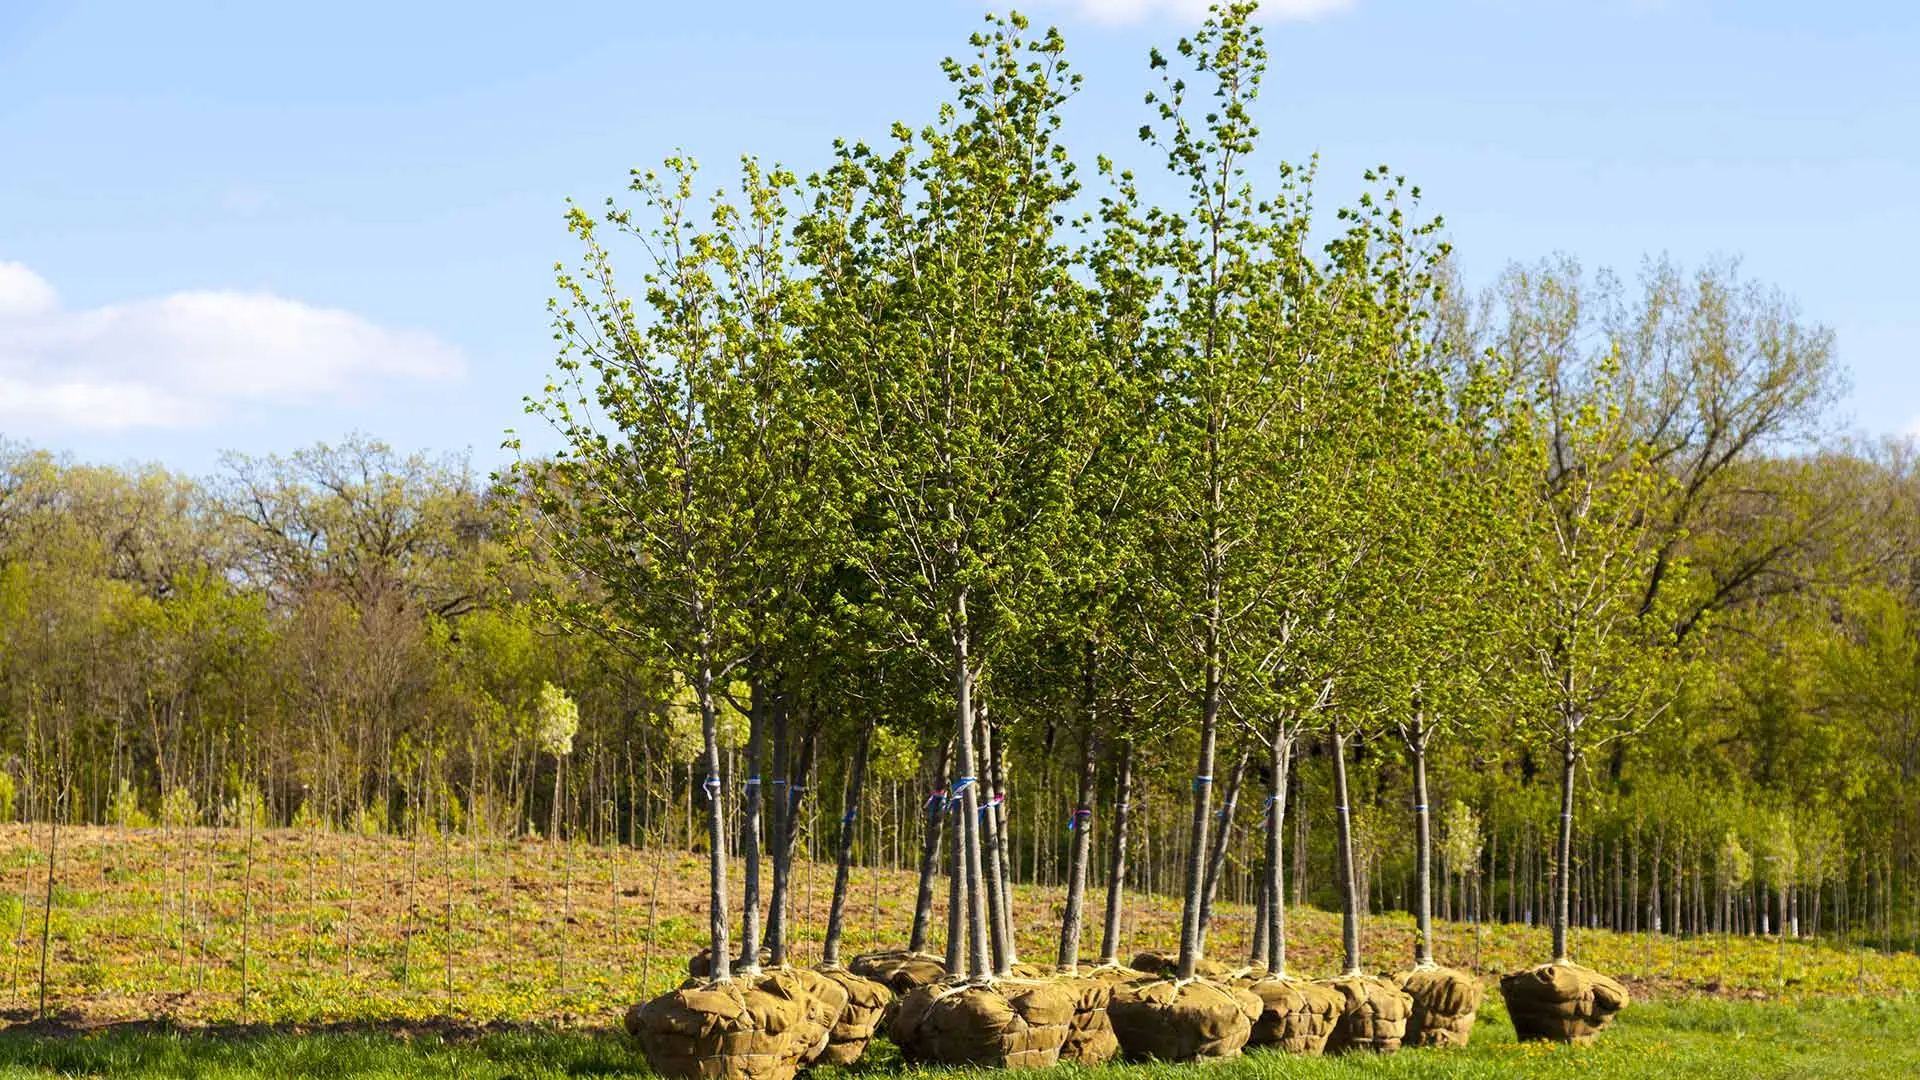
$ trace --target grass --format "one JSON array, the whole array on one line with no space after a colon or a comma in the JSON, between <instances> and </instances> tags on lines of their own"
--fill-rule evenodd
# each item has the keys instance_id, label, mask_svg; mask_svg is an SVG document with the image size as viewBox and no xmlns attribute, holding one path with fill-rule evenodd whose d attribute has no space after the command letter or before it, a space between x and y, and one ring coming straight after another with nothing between
<instances>
[{"instance_id":1,"label":"grass","mask_svg":"<svg viewBox=\"0 0 1920 1080\"><path fill-rule=\"evenodd\" d=\"M1636 1005L1618 1019L1599 1044L1585 1049L1516 1043L1497 1001L1490 1002L1468 1048L1457 1051L1406 1051L1389 1058L1302 1059L1262 1052L1204 1068L1216 1080L1341 1077L1421 1078L1576 1077L1585 1080L1673 1077L1907 1078L1920 1073L1920 1002L1903 999L1834 999L1794 1004L1697 999ZM0 1034L0 1078L99 1076L134 1077L311 1077L331 1080L366 1077L470 1077L479 1080L642 1076L645 1065L623 1037L603 1030L502 1032L474 1035L270 1032L219 1037L193 1033L113 1030L80 1037L39 1035L17 1029ZM1194 1066L1143 1065L1090 1069L1062 1067L1048 1074L1063 1080L1154 1080L1194 1074ZM822 1071L819 1080L853 1080L866 1075L899 1075L904 1071L891 1047L878 1042L865 1060L847 1072ZM966 1080L972 1071L916 1069L904 1074L915 1077L938 1075Z\"/></svg>"}]
</instances>

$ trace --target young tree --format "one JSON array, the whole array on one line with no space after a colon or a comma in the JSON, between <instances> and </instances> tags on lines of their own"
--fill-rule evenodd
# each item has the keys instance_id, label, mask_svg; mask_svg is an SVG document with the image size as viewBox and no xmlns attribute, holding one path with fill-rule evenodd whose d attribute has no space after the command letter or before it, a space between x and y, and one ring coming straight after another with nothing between
<instances>
[{"instance_id":1,"label":"young tree","mask_svg":"<svg viewBox=\"0 0 1920 1080\"><path fill-rule=\"evenodd\" d=\"M1074 88L1056 32L1031 39L1016 15L975 36L974 61L945 64L957 99L919 133L897 125L893 150L844 145L800 233L820 290L820 311L807 336L827 387L818 427L843 462L848 489L872 528L848 553L869 580L890 633L923 664L946 673L951 685L960 866L968 915L966 966L976 979L991 975L980 842L980 762L975 743L975 693L997 652L997 636L1020 621L1057 538L1067 479L1090 453L1077 405L1090 390L1083 298L1055 225L1077 188L1072 165L1056 139L1060 105Z\"/></svg>"},{"instance_id":2,"label":"young tree","mask_svg":"<svg viewBox=\"0 0 1920 1080\"><path fill-rule=\"evenodd\" d=\"M1505 594L1518 638L1511 653L1518 719L1535 728L1558 758L1561 793L1550 918L1555 962L1568 961L1575 776L1580 761L1597 748L1646 730L1672 707L1682 675L1671 604L1643 608L1647 575L1659 555L1650 521L1670 481L1625 433L1613 369L1601 368L1583 401L1572 402L1550 393L1534 413L1524 450L1535 481L1518 491L1519 544ZM1683 575L1683 565L1666 572Z\"/></svg>"},{"instance_id":3,"label":"young tree","mask_svg":"<svg viewBox=\"0 0 1920 1080\"><path fill-rule=\"evenodd\" d=\"M791 174L744 164L739 204L717 196L700 221L693 164L678 158L667 161L667 175L637 174L630 188L658 218L651 226L611 201L603 223L576 207L567 222L585 249L580 270L558 275L563 298L552 303L561 351L554 380L527 408L553 425L566 447L549 462L523 462L514 472L530 493L532 518L522 540L537 552L571 569L585 587L583 596L550 604L554 614L604 634L670 667L692 692L701 720L709 863L709 924L714 978L730 975L723 807L718 723L722 692L751 657L756 638L748 616L764 599L759 568L763 502L777 496L768 483L758 371L792 361L787 345L798 299L784 272L779 224ZM643 278L643 306L636 305L615 281L612 254L600 238L602 225L639 243L651 263Z\"/></svg>"}]
</instances>

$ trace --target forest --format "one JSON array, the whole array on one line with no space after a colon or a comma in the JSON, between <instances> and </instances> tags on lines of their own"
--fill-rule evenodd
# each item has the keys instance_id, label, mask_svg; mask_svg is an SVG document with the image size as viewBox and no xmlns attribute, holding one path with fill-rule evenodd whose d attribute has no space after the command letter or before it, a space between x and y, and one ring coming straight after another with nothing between
<instances>
[{"instance_id":1,"label":"forest","mask_svg":"<svg viewBox=\"0 0 1920 1080\"><path fill-rule=\"evenodd\" d=\"M302 827L365 835L551 839L711 854L710 970L781 960L794 854L842 865L831 919L840 920L849 865L919 873L910 952L946 942L946 971L1009 972L1013 885L1060 890L1058 965L1072 969L1127 890L1182 898L1169 972L1202 974L1212 904L1251 905L1253 966L1284 972L1286 908L1347 912L1347 969L1360 968L1357 915L1553 926L1556 961L1573 930L1827 938L1884 951L1920 949L1920 458L1911 440L1858 437L1839 410L1847 375L1833 333L1733 260L1601 270L1552 254L1471 285L1414 183L1382 165L1332 214L1315 205L1316 163L1272 161L1254 119L1266 55L1242 5L1150 63L1166 80L1145 106L1141 171L1065 148L1060 113L1080 86L1058 34L993 21L948 68L953 96L926 125L836 147L831 166L805 177L748 157L723 187L685 158L635 175L626 201L568 213L580 261L558 269L552 368L527 372L529 429L491 475L463 457L400 453L368 434L270 456L228 455L211 475L97 464L0 441L0 820L145 829ZM744 897L729 895L726 855L746 859Z\"/></svg>"}]
</instances>

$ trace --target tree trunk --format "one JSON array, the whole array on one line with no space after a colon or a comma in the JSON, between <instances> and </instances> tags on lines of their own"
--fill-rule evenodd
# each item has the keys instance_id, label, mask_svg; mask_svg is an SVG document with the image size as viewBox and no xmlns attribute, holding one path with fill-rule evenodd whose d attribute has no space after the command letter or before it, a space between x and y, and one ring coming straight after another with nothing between
<instances>
[{"instance_id":1,"label":"tree trunk","mask_svg":"<svg viewBox=\"0 0 1920 1080\"><path fill-rule=\"evenodd\" d=\"M844 926L844 916L850 880L852 850L871 742L875 728L873 714L869 711L852 759L836 851L836 876L822 951L822 967L832 968L839 965L839 948Z\"/></svg>"},{"instance_id":2,"label":"tree trunk","mask_svg":"<svg viewBox=\"0 0 1920 1080\"><path fill-rule=\"evenodd\" d=\"M1212 839L1212 847L1207 860L1202 892L1198 931L1201 951L1204 955L1205 937L1210 924L1217 892L1231 838L1235 811L1250 754L1250 750L1243 750L1237 760L1228 782L1220 808L1217 812L1218 826Z\"/></svg>"},{"instance_id":3,"label":"tree trunk","mask_svg":"<svg viewBox=\"0 0 1920 1080\"><path fill-rule=\"evenodd\" d=\"M1254 880L1254 906L1251 939L1248 958L1248 967L1255 972L1267 970L1270 955L1269 876L1266 870L1263 844L1263 856L1260 863L1261 868Z\"/></svg>"},{"instance_id":4,"label":"tree trunk","mask_svg":"<svg viewBox=\"0 0 1920 1080\"><path fill-rule=\"evenodd\" d=\"M995 873L1002 902L999 910L1000 932L1005 941L1006 963L1010 965L1019 963L1018 944L1013 929L1013 873L1010 864L1008 831L1010 820L1006 807L1008 783L1006 764L1006 746L1004 741L995 737L987 749L991 751L984 768L989 769L992 777L992 806L987 816L992 826L992 839ZM986 712L982 709L983 729L991 733L991 725L985 725Z\"/></svg>"},{"instance_id":5,"label":"tree trunk","mask_svg":"<svg viewBox=\"0 0 1920 1080\"><path fill-rule=\"evenodd\" d=\"M550 818L548 839L550 844L560 838L563 771L563 759L560 755L554 754L554 778L553 791L550 809Z\"/></svg>"},{"instance_id":6,"label":"tree trunk","mask_svg":"<svg viewBox=\"0 0 1920 1080\"><path fill-rule=\"evenodd\" d=\"M1423 716L1416 710L1408 745L1412 764L1416 825L1416 897L1418 934L1415 945L1416 966L1433 964L1432 891L1432 848L1427 770L1427 736Z\"/></svg>"},{"instance_id":7,"label":"tree trunk","mask_svg":"<svg viewBox=\"0 0 1920 1080\"><path fill-rule=\"evenodd\" d=\"M767 689L757 677L750 687L749 734L742 766L746 773L742 791L741 814L741 846L743 865L742 930L739 962L745 975L753 975L759 972L759 953L762 942L760 903L762 788L761 768L766 724L770 703Z\"/></svg>"},{"instance_id":8,"label":"tree trunk","mask_svg":"<svg viewBox=\"0 0 1920 1080\"><path fill-rule=\"evenodd\" d=\"M1218 641L1210 641L1199 750L1192 790L1189 844L1185 860L1184 896L1177 977L1184 981L1194 977L1203 946L1201 935L1200 916L1203 885L1203 863L1207 846L1218 712L1221 698L1221 672L1217 657ZM1217 627L1210 630L1210 636L1217 633Z\"/></svg>"},{"instance_id":9,"label":"tree trunk","mask_svg":"<svg viewBox=\"0 0 1920 1080\"><path fill-rule=\"evenodd\" d=\"M988 977L991 970L986 920L983 901L984 883L979 817L981 788L975 774L976 758L972 735L974 672L972 666L965 594L964 589L955 597L952 630L956 707L956 752L959 777L955 780L953 795L961 800L958 808L967 921L967 976L977 979Z\"/></svg>"},{"instance_id":10,"label":"tree trunk","mask_svg":"<svg viewBox=\"0 0 1920 1080\"><path fill-rule=\"evenodd\" d=\"M1100 960L1102 966L1117 965L1127 861L1127 841L1130 791L1132 776L1133 745L1131 740L1123 738L1119 747L1110 857Z\"/></svg>"},{"instance_id":11,"label":"tree trunk","mask_svg":"<svg viewBox=\"0 0 1920 1080\"><path fill-rule=\"evenodd\" d=\"M1267 971L1276 976L1286 976L1287 965L1285 902L1282 889L1283 879L1282 857L1292 751L1294 738L1283 720L1276 724L1269 746L1271 772L1266 840L1265 874L1268 905L1265 914L1267 922L1267 953L1265 960Z\"/></svg>"},{"instance_id":12,"label":"tree trunk","mask_svg":"<svg viewBox=\"0 0 1920 1080\"><path fill-rule=\"evenodd\" d=\"M912 952L924 952L927 946L940 862L940 852L947 796L946 781L952 744L952 740L942 740L933 758L933 783L940 786L929 798L924 809L924 831L914 914L907 948Z\"/></svg>"},{"instance_id":13,"label":"tree trunk","mask_svg":"<svg viewBox=\"0 0 1920 1080\"><path fill-rule=\"evenodd\" d=\"M730 977L727 899L725 828L721 798L720 761L717 730L717 712L712 693L711 668L703 660L696 681L696 691L702 716L704 762L707 775L702 787L708 798L707 810L709 849L709 894L711 969L714 979L724 980Z\"/></svg>"},{"instance_id":14,"label":"tree trunk","mask_svg":"<svg viewBox=\"0 0 1920 1080\"><path fill-rule=\"evenodd\" d=\"M1342 940L1344 955L1343 974L1353 975L1361 972L1360 954L1358 896L1355 873L1348 782L1344 759L1344 736L1337 722L1331 732L1332 763L1336 805L1337 843L1337 869L1343 900L1343 915Z\"/></svg>"},{"instance_id":15,"label":"tree trunk","mask_svg":"<svg viewBox=\"0 0 1920 1080\"><path fill-rule=\"evenodd\" d=\"M797 760L791 760L786 748L788 744L787 702L782 696L774 704L774 796L772 803L774 818L770 830L773 840L773 881L769 901L767 939L771 963L777 968L786 964L793 857L802 819L802 808L819 736L818 727L803 720L805 734Z\"/></svg>"},{"instance_id":16,"label":"tree trunk","mask_svg":"<svg viewBox=\"0 0 1920 1080\"><path fill-rule=\"evenodd\" d=\"M1086 883L1091 845L1091 808L1097 782L1096 731L1098 720L1094 662L1095 646L1089 645L1085 664L1082 707L1083 713L1079 779L1076 802L1069 823L1072 832L1065 906L1056 962L1059 972L1070 974L1077 970Z\"/></svg>"},{"instance_id":17,"label":"tree trunk","mask_svg":"<svg viewBox=\"0 0 1920 1080\"><path fill-rule=\"evenodd\" d=\"M944 804L945 821L951 822L953 831L949 860L949 891L945 948L945 965L949 975L963 977L967 960L968 897L964 885L964 866L962 830L958 808L960 804L957 796L949 794Z\"/></svg>"},{"instance_id":18,"label":"tree trunk","mask_svg":"<svg viewBox=\"0 0 1920 1080\"><path fill-rule=\"evenodd\" d=\"M982 798L977 825L980 830L990 955L994 975L1008 976L1013 960L1009 929L1008 906L1009 898L1001 868L998 809L1000 793L995 772L994 740L986 702L980 702L975 709Z\"/></svg>"},{"instance_id":19,"label":"tree trunk","mask_svg":"<svg viewBox=\"0 0 1920 1080\"><path fill-rule=\"evenodd\" d=\"M1568 738L1563 745L1563 761L1561 810L1556 847L1557 864L1555 868L1552 916L1553 962L1562 963L1570 959L1568 942L1571 884L1571 858L1575 777L1577 757L1572 740Z\"/></svg>"}]
</instances>

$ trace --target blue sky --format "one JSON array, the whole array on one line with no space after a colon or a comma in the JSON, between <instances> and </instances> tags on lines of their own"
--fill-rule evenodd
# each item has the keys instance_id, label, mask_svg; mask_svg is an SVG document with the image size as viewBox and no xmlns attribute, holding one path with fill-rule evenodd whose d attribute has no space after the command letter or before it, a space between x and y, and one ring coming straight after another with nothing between
<instances>
[{"instance_id":1,"label":"blue sky","mask_svg":"<svg viewBox=\"0 0 1920 1080\"><path fill-rule=\"evenodd\" d=\"M879 137L893 119L924 120L945 89L936 61L961 48L986 6L981 0L553 4L361 2L259 4L0 0L0 434L93 460L154 459L199 473L223 450L278 451L360 430L410 449L469 450L487 466L553 357L545 306L555 261L573 254L559 217L568 195L592 204L677 147L718 168L748 151L806 169L821 163L833 136ZM1270 146L1291 159L1321 152L1327 205L1370 163L1385 161L1423 185L1475 281L1556 250L1627 271L1662 251L1689 265L1723 254L1796 297L1808 318L1833 326L1852 378L1849 417L1865 433L1919 432L1920 227L1920 5L1860 0L1269 0L1265 14L1274 60L1261 117ZM1051 0L1025 10L1064 29L1088 89L1069 106L1074 147L1134 155L1147 50L1197 21L1195 0Z\"/></svg>"}]
</instances>

